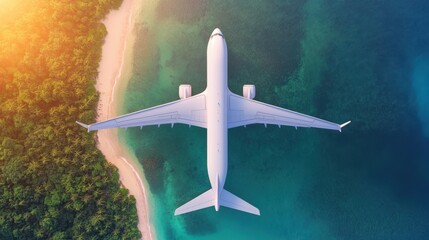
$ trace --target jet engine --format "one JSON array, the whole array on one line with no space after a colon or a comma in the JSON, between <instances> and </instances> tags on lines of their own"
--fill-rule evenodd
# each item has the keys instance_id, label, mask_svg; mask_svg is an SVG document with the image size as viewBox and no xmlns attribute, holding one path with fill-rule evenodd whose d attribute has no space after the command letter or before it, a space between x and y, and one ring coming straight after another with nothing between
<instances>
[{"instance_id":1,"label":"jet engine","mask_svg":"<svg viewBox=\"0 0 429 240\"><path fill-rule=\"evenodd\" d=\"M256 94L256 90L255 85L243 85L243 97L250 99L254 99Z\"/></svg>"},{"instance_id":2,"label":"jet engine","mask_svg":"<svg viewBox=\"0 0 429 240\"><path fill-rule=\"evenodd\" d=\"M191 85L187 84L181 84L179 87L179 95L180 99L185 99L192 96L192 89Z\"/></svg>"}]
</instances>

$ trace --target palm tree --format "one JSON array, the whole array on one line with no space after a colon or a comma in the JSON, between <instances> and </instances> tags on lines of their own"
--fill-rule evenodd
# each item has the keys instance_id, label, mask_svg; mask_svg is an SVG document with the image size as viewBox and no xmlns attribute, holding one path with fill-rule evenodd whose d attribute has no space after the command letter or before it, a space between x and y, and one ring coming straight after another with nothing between
<instances>
[{"instance_id":1,"label":"palm tree","mask_svg":"<svg viewBox=\"0 0 429 240\"><path fill-rule=\"evenodd\" d=\"M30 173L33 172L37 171L37 169L38 169L40 165L38 161L36 160L31 161L28 165L28 170Z\"/></svg>"}]
</instances>

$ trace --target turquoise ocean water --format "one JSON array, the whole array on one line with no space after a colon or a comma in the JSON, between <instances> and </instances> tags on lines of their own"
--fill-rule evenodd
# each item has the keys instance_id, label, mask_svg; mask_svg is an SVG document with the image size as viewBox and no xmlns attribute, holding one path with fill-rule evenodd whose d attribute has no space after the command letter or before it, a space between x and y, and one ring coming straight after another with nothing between
<instances>
[{"instance_id":1,"label":"turquoise ocean water","mask_svg":"<svg viewBox=\"0 0 429 240\"><path fill-rule=\"evenodd\" d=\"M130 129L121 133L142 164L153 196L151 214L159 239L429 239L429 2L425 0L366 0L358 1L330 0L278 0L268 1L220 0L214 1L188 0L162 1L146 4L136 26L137 42L134 48L133 74L126 91L122 113L130 112L178 99L178 85L185 83L192 84L194 94L203 91L206 85L206 49L209 36L216 26L224 33L229 49L229 88L239 94L243 84L255 83L257 91L256 99L339 123L353 120L342 133L324 130L267 127L257 125L229 130L229 166L226 188L259 208L262 213L259 217L224 208L217 212L211 208L177 217L173 216L174 209L210 188L206 167L206 130L182 125Z\"/></svg>"}]
</instances>

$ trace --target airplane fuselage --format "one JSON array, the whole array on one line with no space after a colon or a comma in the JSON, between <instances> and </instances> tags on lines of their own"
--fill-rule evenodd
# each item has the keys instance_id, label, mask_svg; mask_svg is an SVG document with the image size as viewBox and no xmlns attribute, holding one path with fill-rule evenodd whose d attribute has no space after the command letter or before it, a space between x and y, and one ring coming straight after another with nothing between
<instances>
[{"instance_id":1,"label":"airplane fuselage","mask_svg":"<svg viewBox=\"0 0 429 240\"><path fill-rule=\"evenodd\" d=\"M227 83L227 47L225 39L220 32L215 31L210 38L207 49L207 135L207 161L208 173L211 185L216 194L215 203L216 211L219 207L218 200L220 193L223 189L227 173L228 151L227 101L228 88Z\"/></svg>"}]
</instances>

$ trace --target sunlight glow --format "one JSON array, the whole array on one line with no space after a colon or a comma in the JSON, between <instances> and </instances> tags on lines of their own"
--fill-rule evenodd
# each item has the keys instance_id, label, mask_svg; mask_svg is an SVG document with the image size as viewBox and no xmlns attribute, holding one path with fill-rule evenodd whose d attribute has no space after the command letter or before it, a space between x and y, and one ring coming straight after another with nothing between
<instances>
[{"instance_id":1,"label":"sunlight glow","mask_svg":"<svg viewBox=\"0 0 429 240\"><path fill-rule=\"evenodd\" d=\"M0 0L0 8L5 9L3 8L8 8L13 6L16 5L17 1L11 0Z\"/></svg>"},{"instance_id":2,"label":"sunlight glow","mask_svg":"<svg viewBox=\"0 0 429 240\"><path fill-rule=\"evenodd\" d=\"M0 19L5 16L12 15L14 10L15 10L17 6L20 2L21 1L9 0L0 0Z\"/></svg>"}]
</instances>

